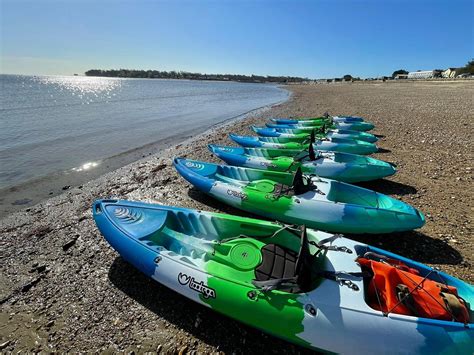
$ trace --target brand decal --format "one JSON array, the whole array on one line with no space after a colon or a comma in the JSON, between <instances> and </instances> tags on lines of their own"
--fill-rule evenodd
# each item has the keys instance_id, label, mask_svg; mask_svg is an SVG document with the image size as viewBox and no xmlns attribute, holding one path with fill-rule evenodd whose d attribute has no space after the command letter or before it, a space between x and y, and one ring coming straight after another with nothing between
<instances>
[{"instance_id":1,"label":"brand decal","mask_svg":"<svg viewBox=\"0 0 474 355\"><path fill-rule=\"evenodd\" d=\"M277 167L275 164L267 162L260 162L260 165L264 167L268 167L275 168Z\"/></svg>"},{"instance_id":2,"label":"brand decal","mask_svg":"<svg viewBox=\"0 0 474 355\"><path fill-rule=\"evenodd\" d=\"M228 188L227 193L228 195L233 197L240 198L242 200L243 200L247 199L247 195L242 192L229 189Z\"/></svg>"},{"instance_id":3,"label":"brand decal","mask_svg":"<svg viewBox=\"0 0 474 355\"><path fill-rule=\"evenodd\" d=\"M190 168L197 169L195 170L200 170L204 169L204 165L200 163L188 161L184 163L186 164L185 165Z\"/></svg>"},{"instance_id":4,"label":"brand decal","mask_svg":"<svg viewBox=\"0 0 474 355\"><path fill-rule=\"evenodd\" d=\"M212 298L216 298L216 294L215 290L209 287L202 282L204 281L197 282L194 278L183 273L179 273L178 277L178 281L182 286L188 285L188 287L194 291L195 291L202 294L205 299Z\"/></svg>"}]
</instances>

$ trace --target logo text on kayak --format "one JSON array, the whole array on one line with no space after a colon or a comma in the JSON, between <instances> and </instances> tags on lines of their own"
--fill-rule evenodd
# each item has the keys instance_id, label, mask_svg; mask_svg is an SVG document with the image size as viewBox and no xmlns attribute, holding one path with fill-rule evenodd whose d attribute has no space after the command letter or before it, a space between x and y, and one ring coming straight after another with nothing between
<instances>
[{"instance_id":1,"label":"logo text on kayak","mask_svg":"<svg viewBox=\"0 0 474 355\"><path fill-rule=\"evenodd\" d=\"M179 273L178 278L178 282L182 285L188 285L189 288L197 292L202 294L205 299L212 298L216 298L216 294L215 290L209 287L202 282L204 281L197 282L194 278L183 273Z\"/></svg>"},{"instance_id":2,"label":"logo text on kayak","mask_svg":"<svg viewBox=\"0 0 474 355\"><path fill-rule=\"evenodd\" d=\"M246 194L242 192L229 189L228 188L227 193L228 195L233 197L240 198L242 200L248 199Z\"/></svg>"}]
</instances>

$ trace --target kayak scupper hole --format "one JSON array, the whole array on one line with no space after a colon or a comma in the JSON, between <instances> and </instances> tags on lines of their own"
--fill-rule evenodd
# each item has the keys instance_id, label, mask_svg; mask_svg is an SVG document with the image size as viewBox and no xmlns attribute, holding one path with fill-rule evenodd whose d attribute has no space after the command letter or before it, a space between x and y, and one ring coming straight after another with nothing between
<instances>
[{"instance_id":1,"label":"kayak scupper hole","mask_svg":"<svg viewBox=\"0 0 474 355\"><path fill-rule=\"evenodd\" d=\"M316 310L312 305L308 304L305 306L305 310L309 315L314 316L318 315Z\"/></svg>"}]
</instances>

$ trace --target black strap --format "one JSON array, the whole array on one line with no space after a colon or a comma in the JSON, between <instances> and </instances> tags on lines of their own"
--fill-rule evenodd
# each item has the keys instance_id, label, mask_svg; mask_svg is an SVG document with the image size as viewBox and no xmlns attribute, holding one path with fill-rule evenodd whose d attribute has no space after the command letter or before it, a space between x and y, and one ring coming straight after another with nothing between
<instances>
[{"instance_id":1,"label":"black strap","mask_svg":"<svg viewBox=\"0 0 474 355\"><path fill-rule=\"evenodd\" d=\"M347 286L355 291L359 291L359 287L351 280L353 277L366 278L372 277L371 273L365 272L322 271L315 273L315 276L319 276L337 282L341 285ZM252 280L252 284L256 287L260 289L265 292L275 290L292 290L296 287L298 287L297 276L290 278L273 279L262 281Z\"/></svg>"},{"instance_id":2,"label":"black strap","mask_svg":"<svg viewBox=\"0 0 474 355\"><path fill-rule=\"evenodd\" d=\"M398 301L400 302L404 305L411 311L413 316L419 317L419 313L416 308L415 303L415 301L412 294L407 286L403 284L398 284L395 289Z\"/></svg>"},{"instance_id":3,"label":"black strap","mask_svg":"<svg viewBox=\"0 0 474 355\"><path fill-rule=\"evenodd\" d=\"M347 252L346 253L352 254L352 250L348 248L345 246L340 246L330 245L328 246L324 244L330 243L337 239L338 238L343 236L339 234L336 234L332 236L321 240L317 243L313 241L308 242L312 245L313 245L322 250Z\"/></svg>"},{"instance_id":4,"label":"black strap","mask_svg":"<svg viewBox=\"0 0 474 355\"><path fill-rule=\"evenodd\" d=\"M297 279L296 277L292 277L290 278L273 279L262 281L252 280L252 284L258 288L265 292L275 290L291 290L298 286L297 283Z\"/></svg>"},{"instance_id":5,"label":"black strap","mask_svg":"<svg viewBox=\"0 0 474 355\"><path fill-rule=\"evenodd\" d=\"M369 251L369 252L364 253L363 257L367 259L378 261L386 261L389 259L388 257L384 255L378 254L374 252Z\"/></svg>"},{"instance_id":6,"label":"black strap","mask_svg":"<svg viewBox=\"0 0 474 355\"><path fill-rule=\"evenodd\" d=\"M342 285L348 286L350 288L355 291L359 291L359 287L351 281L352 277L367 278L372 277L371 273L365 272L354 272L332 271L322 271L317 273L320 276L327 279L335 281Z\"/></svg>"}]
</instances>

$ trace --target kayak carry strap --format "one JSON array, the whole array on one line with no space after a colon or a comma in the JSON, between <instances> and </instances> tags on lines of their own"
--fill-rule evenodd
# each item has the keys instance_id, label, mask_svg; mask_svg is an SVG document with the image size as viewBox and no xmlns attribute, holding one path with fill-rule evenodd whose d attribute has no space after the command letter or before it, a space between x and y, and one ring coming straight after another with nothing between
<instances>
[{"instance_id":1,"label":"kayak carry strap","mask_svg":"<svg viewBox=\"0 0 474 355\"><path fill-rule=\"evenodd\" d=\"M342 286L346 286L350 288L355 291L359 291L359 287L352 281L356 278L367 278L372 276L369 272L355 272L333 271L323 271L318 273L318 275L324 278L338 282Z\"/></svg>"},{"instance_id":2,"label":"kayak carry strap","mask_svg":"<svg viewBox=\"0 0 474 355\"><path fill-rule=\"evenodd\" d=\"M313 241L311 241L308 243L314 246L315 246L321 250L346 252L347 254L352 254L352 250L350 249L345 246L326 245L324 244L330 243L339 238L343 236L339 234L336 234L332 236L321 240L317 243Z\"/></svg>"}]
</instances>

